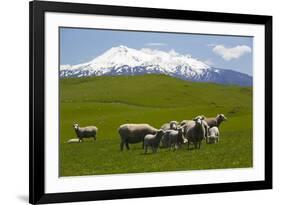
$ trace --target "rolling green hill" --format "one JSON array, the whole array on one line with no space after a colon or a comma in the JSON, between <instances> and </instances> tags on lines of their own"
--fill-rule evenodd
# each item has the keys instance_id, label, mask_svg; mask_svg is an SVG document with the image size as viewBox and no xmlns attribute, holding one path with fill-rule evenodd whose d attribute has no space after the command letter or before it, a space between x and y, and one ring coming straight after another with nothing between
<instances>
[{"instance_id":1,"label":"rolling green hill","mask_svg":"<svg viewBox=\"0 0 281 205\"><path fill-rule=\"evenodd\" d=\"M66 176L123 173L188 170L248 167L252 167L252 88L218 84L189 82L162 75L144 75L140 76L112 76L60 79L60 176ZM186 146L174 152L167 149L161 149L155 154L144 155L140 144L131 145L131 150L120 152L120 140L117 129L123 123L148 123L157 128L163 124L172 120L182 121L202 114L208 117L216 116L219 113L224 113L229 120L220 126L221 137L219 143L210 145L204 143L200 150L187 150ZM76 137L72 125L75 121L81 126L94 125L99 128L97 139L94 143L92 139L86 140L82 143L72 144L66 144L67 140Z\"/></svg>"}]
</instances>

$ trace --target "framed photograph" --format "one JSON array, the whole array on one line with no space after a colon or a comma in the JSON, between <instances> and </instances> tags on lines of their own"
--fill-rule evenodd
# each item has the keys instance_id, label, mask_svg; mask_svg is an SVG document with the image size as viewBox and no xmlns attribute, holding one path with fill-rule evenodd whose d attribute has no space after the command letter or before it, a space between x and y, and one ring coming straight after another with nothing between
<instances>
[{"instance_id":1,"label":"framed photograph","mask_svg":"<svg viewBox=\"0 0 281 205\"><path fill-rule=\"evenodd\" d=\"M30 7L30 203L34 204L130 198L251 190L272 189L272 16L145 8L85 4L32 1Z\"/></svg>"}]
</instances>

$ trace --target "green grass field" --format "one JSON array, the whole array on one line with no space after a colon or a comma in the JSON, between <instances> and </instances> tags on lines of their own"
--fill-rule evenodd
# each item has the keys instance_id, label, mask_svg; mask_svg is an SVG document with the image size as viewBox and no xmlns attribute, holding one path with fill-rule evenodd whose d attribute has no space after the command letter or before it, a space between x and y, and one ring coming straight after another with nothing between
<instances>
[{"instance_id":1,"label":"green grass field","mask_svg":"<svg viewBox=\"0 0 281 205\"><path fill-rule=\"evenodd\" d=\"M252 167L252 88L248 87L221 85L210 83L201 83L189 82L162 75L145 75L141 76L112 76L65 79L60 79L60 176L98 175L103 174L128 173L190 170L230 168ZM117 129L123 123L148 123L157 128L163 124L172 120L182 121L202 114L208 117L215 117L219 113L224 113L229 121L222 123L220 129L221 135L219 144L208 144L204 142L200 150L189 150L185 147L175 151L160 148L156 154L144 154L141 143L132 145L130 150L120 151L120 139ZM81 143L67 144L67 140L77 137L72 126L75 121L81 126L94 125L99 128L96 141L89 139Z\"/></svg>"}]
</instances>

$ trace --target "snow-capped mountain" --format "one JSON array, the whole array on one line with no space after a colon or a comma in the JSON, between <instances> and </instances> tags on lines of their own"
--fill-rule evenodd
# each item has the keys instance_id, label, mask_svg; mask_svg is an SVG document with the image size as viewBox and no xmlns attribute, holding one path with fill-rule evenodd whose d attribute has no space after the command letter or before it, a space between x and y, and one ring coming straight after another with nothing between
<instances>
[{"instance_id":1,"label":"snow-capped mountain","mask_svg":"<svg viewBox=\"0 0 281 205\"><path fill-rule=\"evenodd\" d=\"M186 80L206 82L213 82L225 84L234 84L250 86L252 85L252 77L248 75L230 70L213 68L189 55L183 55L178 53L173 50L166 52L158 50L154 50L145 48L138 50L126 47L127 46L120 46L116 47L113 47L91 61L82 64L74 65L60 65L60 78L71 77L98 76L107 75L128 75L151 74L164 74Z\"/></svg>"}]
</instances>

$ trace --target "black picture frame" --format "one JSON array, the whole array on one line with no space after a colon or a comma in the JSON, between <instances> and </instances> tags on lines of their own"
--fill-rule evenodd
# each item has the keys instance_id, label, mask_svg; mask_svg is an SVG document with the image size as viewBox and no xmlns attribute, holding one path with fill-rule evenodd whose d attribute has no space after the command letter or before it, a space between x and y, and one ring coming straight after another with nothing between
<instances>
[{"instance_id":1,"label":"black picture frame","mask_svg":"<svg viewBox=\"0 0 281 205\"><path fill-rule=\"evenodd\" d=\"M29 130L30 134L29 152L30 150L29 165L29 202L35 204L82 201L101 200L130 198L147 197L190 194L222 192L268 189L272 188L272 16L238 14L207 12L146 8L129 7L71 3L36 1L32 1L29 6L30 18L29 22L30 28L29 34L30 50L30 71L29 75L30 79L30 84L29 88L30 96L29 118L30 126ZM229 183L190 185L161 187L128 189L99 191L86 191L66 193L55 193L49 194L45 193L45 170L44 159L45 149L44 145L45 101L44 50L44 14L47 12L53 12L108 15L119 16L142 17L169 19L194 20L214 22L240 23L265 25L265 77L264 75L265 84L265 180L261 181L254 181Z\"/></svg>"}]
</instances>

